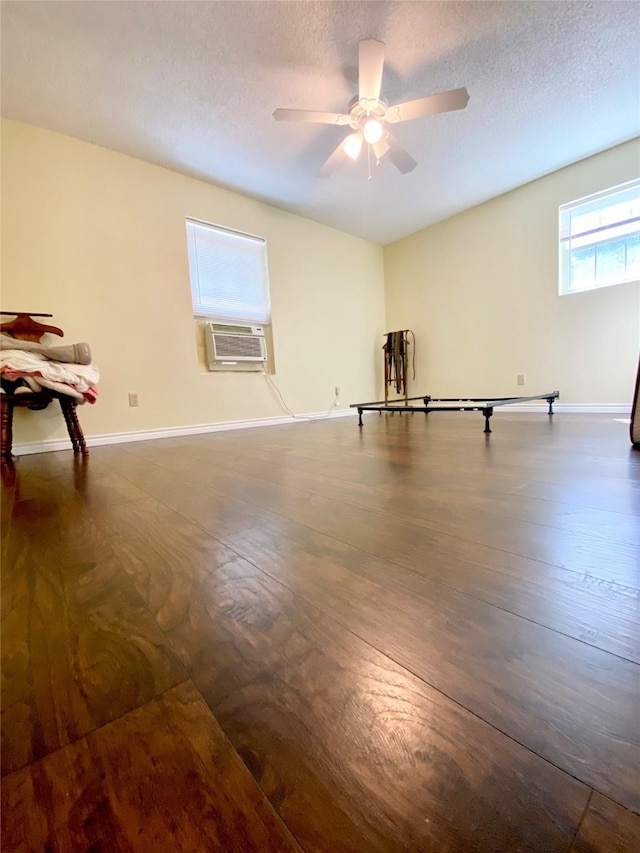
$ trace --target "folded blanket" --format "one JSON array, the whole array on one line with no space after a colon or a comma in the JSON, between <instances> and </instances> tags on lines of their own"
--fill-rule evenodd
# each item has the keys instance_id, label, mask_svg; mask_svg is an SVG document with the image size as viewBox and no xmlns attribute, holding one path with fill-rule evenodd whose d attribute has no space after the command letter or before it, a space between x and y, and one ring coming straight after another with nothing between
<instances>
[{"instance_id":1,"label":"folded blanket","mask_svg":"<svg viewBox=\"0 0 640 853\"><path fill-rule=\"evenodd\" d=\"M32 373L38 373L45 379L77 385L81 391L97 384L99 380L99 370L93 365L85 365L50 361L40 354L16 350L1 350L0 355L0 367L7 367L14 370Z\"/></svg>"},{"instance_id":2,"label":"folded blanket","mask_svg":"<svg viewBox=\"0 0 640 853\"><path fill-rule=\"evenodd\" d=\"M17 350L1 350L0 355L0 372L8 378L16 379L23 376L33 390L48 389L74 397L79 402L95 402L97 391L95 387L99 380L99 371L94 365L64 364L48 360L41 354Z\"/></svg>"},{"instance_id":3,"label":"folded blanket","mask_svg":"<svg viewBox=\"0 0 640 853\"><path fill-rule=\"evenodd\" d=\"M29 390L36 393L48 390L67 395L72 397L79 403L90 402L94 403L97 398L97 388L93 387L84 392L78 391L75 385L68 384L46 379L38 374L15 371L5 368L0 368L0 375L11 382L22 380L26 383L26 388L14 391L14 393L24 393Z\"/></svg>"}]
</instances>

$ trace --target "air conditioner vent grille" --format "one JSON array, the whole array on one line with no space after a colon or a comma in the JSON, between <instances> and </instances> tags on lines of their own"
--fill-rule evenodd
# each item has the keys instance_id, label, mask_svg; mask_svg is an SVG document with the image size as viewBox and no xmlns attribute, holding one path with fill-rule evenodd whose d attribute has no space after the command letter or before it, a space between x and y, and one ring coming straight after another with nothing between
<instances>
[{"instance_id":1,"label":"air conditioner vent grille","mask_svg":"<svg viewBox=\"0 0 640 853\"><path fill-rule=\"evenodd\" d=\"M256 336L244 335L229 335L215 332L214 337L215 350L216 358L220 359L229 358L250 358L263 359L263 343L264 339Z\"/></svg>"}]
</instances>

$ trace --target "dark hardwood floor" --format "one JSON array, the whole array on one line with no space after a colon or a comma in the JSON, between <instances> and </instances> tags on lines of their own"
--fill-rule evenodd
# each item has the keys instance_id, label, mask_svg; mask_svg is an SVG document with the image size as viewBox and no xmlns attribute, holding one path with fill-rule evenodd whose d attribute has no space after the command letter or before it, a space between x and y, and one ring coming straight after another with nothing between
<instances>
[{"instance_id":1,"label":"dark hardwood floor","mask_svg":"<svg viewBox=\"0 0 640 853\"><path fill-rule=\"evenodd\" d=\"M487 438L479 414L366 416L362 431L351 418L93 448L86 462L65 452L23 457L2 471L2 768L3 851L177 851L349 853L516 853L636 853L640 848L640 456L628 443L628 426L609 416L499 413Z\"/></svg>"}]
</instances>

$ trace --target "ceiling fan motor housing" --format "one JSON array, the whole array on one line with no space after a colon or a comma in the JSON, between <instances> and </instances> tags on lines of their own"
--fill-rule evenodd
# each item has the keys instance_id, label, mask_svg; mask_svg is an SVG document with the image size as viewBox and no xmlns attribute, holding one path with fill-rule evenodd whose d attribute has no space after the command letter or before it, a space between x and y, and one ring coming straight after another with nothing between
<instances>
[{"instance_id":1,"label":"ceiling fan motor housing","mask_svg":"<svg viewBox=\"0 0 640 853\"><path fill-rule=\"evenodd\" d=\"M381 122L383 121L387 110L387 105L379 99L376 100L360 99L356 96L349 102L347 110L350 119L349 124L355 130L361 129L368 118L374 118Z\"/></svg>"}]
</instances>

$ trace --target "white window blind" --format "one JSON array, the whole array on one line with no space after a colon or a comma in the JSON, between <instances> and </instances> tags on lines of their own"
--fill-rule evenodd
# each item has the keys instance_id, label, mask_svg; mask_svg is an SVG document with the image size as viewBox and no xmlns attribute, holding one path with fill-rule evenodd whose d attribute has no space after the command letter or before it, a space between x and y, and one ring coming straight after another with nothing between
<instances>
[{"instance_id":1,"label":"white window blind","mask_svg":"<svg viewBox=\"0 0 640 853\"><path fill-rule=\"evenodd\" d=\"M187 218L186 223L192 297L194 314L220 319L265 324L270 323L270 307L266 243L264 239Z\"/></svg>"},{"instance_id":2,"label":"white window blind","mask_svg":"<svg viewBox=\"0 0 640 853\"><path fill-rule=\"evenodd\" d=\"M566 294L633 281L640 280L640 181L636 180L623 185L595 194L560 207L560 294Z\"/></svg>"}]
</instances>

